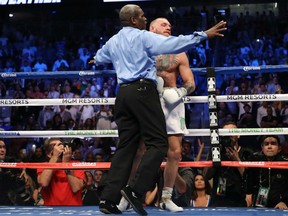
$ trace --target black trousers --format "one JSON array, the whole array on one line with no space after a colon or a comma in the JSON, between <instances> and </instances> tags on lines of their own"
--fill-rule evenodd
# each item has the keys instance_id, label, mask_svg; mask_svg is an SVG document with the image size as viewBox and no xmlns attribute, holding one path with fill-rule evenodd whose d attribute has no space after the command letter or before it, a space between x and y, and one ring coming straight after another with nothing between
<instances>
[{"instance_id":1,"label":"black trousers","mask_svg":"<svg viewBox=\"0 0 288 216\"><path fill-rule=\"evenodd\" d=\"M142 196L144 195L155 178L158 172L160 165L167 153L168 148L168 144L165 119L161 106L158 93L155 85L153 82L144 80L122 85L119 89L115 103L115 117L118 128L119 138L119 143L116 151L112 159L112 163L109 172L107 182L102 194L101 199L111 201L117 204L120 200L121 196L120 191L127 184L134 158L141 141L145 142L146 150L136 173L135 179L130 183L130 187L137 193Z\"/></svg>"}]
</instances>

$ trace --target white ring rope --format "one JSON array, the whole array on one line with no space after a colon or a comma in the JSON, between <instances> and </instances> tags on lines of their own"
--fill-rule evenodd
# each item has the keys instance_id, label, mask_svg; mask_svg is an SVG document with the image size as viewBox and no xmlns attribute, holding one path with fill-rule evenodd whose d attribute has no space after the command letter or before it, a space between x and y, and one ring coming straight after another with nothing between
<instances>
[{"instance_id":1,"label":"white ring rope","mask_svg":"<svg viewBox=\"0 0 288 216\"><path fill-rule=\"evenodd\" d=\"M62 131L58 130L51 130L49 131L0 131L0 136L3 137L15 138L26 137L70 137L70 138L75 137L81 138L90 137L118 137L118 131L116 130L66 130ZM232 129L219 129L219 136L227 136L240 135L244 136L251 135L279 135L288 134L288 128L236 128ZM188 129L189 132L190 133L184 136L210 136L210 129Z\"/></svg>"},{"instance_id":2,"label":"white ring rope","mask_svg":"<svg viewBox=\"0 0 288 216\"><path fill-rule=\"evenodd\" d=\"M115 103L115 98L66 98L64 99L0 99L0 106L37 106L56 105L106 105L114 105Z\"/></svg>"},{"instance_id":3,"label":"white ring rope","mask_svg":"<svg viewBox=\"0 0 288 216\"><path fill-rule=\"evenodd\" d=\"M21 78L19 79L44 78L53 78L51 79L59 78L68 78L66 77L73 78L93 78L96 76L107 76L116 75L115 70L94 70L92 71L89 70L85 71L70 71L44 72L46 73L40 72L8 72L10 73L4 72L0 72L0 77L3 79L14 79ZM288 72L288 65L267 65L265 66L244 66L222 67L214 67L214 69L217 74L236 74L267 73ZM190 68L194 72L192 73L206 74L208 68Z\"/></svg>"},{"instance_id":4,"label":"white ring rope","mask_svg":"<svg viewBox=\"0 0 288 216\"><path fill-rule=\"evenodd\" d=\"M0 106L35 106L56 105L115 105L115 98L65 98L63 99L0 99ZM252 95L226 95L216 96L217 102L238 102L247 101L251 102L262 101L288 101L288 94L256 94ZM188 96L184 98L184 103L204 103L209 101L208 96Z\"/></svg>"}]
</instances>

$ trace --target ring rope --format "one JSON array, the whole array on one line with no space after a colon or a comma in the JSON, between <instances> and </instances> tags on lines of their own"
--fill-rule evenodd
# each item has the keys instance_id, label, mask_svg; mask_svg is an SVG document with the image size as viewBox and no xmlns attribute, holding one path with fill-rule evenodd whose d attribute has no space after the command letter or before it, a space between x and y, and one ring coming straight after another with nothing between
<instances>
[{"instance_id":1,"label":"ring rope","mask_svg":"<svg viewBox=\"0 0 288 216\"><path fill-rule=\"evenodd\" d=\"M36 106L55 105L114 105L115 103L115 98L66 98L64 99L0 99L0 105L3 106Z\"/></svg>"},{"instance_id":2,"label":"ring rope","mask_svg":"<svg viewBox=\"0 0 288 216\"><path fill-rule=\"evenodd\" d=\"M66 130L62 131L58 130L42 130L40 131L0 131L0 136L3 137L15 138L26 137L31 137L29 138L38 137L76 137L80 138L89 137L118 137L118 130ZM288 134L288 128L284 127L285 128L240 128L226 129L220 128L219 130L219 136L232 136L241 135L245 136L254 135L279 135ZM190 134L184 135L189 137L198 136L210 136L210 129L188 129L189 133Z\"/></svg>"},{"instance_id":3,"label":"ring rope","mask_svg":"<svg viewBox=\"0 0 288 216\"><path fill-rule=\"evenodd\" d=\"M57 163L50 163L46 162L34 163L12 163L0 162L0 168L22 168L37 169L41 168L52 169L103 169L109 169L111 164L110 162L79 162ZM288 169L288 162L282 162L284 161L278 162L256 161L247 161L243 162L233 161L221 161L221 166L232 167L241 167L264 168L287 169ZM202 161L200 162L196 161L191 162L179 162L179 167L212 167L212 161ZM161 165L162 168L165 167L166 163L164 161Z\"/></svg>"},{"instance_id":4,"label":"ring rope","mask_svg":"<svg viewBox=\"0 0 288 216\"><path fill-rule=\"evenodd\" d=\"M115 105L115 98L66 98L64 99L0 99L0 106L35 106L56 105ZM217 102L243 102L247 101L251 102L262 101L288 101L288 94L254 94L250 95L226 95L216 96ZM184 98L184 103L204 103L209 101L208 96L188 96Z\"/></svg>"},{"instance_id":5,"label":"ring rope","mask_svg":"<svg viewBox=\"0 0 288 216\"><path fill-rule=\"evenodd\" d=\"M97 70L89 71L91 70L83 71L68 71L46 72L18 72L0 73L0 77L4 79L12 79L19 78L23 79L40 78L53 78L51 79L60 78L80 78L78 77L87 78L95 78L95 76L99 76L108 75L106 76L116 75L115 70ZM233 74L240 73L238 74L250 73L248 74L255 73L267 73L284 72L288 72L288 65L269 65L265 66L248 66L226 67L215 67L215 72L223 74ZM190 68L195 73L201 73L206 74L206 68Z\"/></svg>"}]
</instances>

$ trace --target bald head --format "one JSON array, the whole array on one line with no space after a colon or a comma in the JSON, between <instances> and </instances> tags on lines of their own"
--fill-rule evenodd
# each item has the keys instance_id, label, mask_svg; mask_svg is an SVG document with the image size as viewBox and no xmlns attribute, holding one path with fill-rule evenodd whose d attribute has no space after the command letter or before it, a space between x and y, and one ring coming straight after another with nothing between
<instances>
[{"instance_id":1,"label":"bald head","mask_svg":"<svg viewBox=\"0 0 288 216\"><path fill-rule=\"evenodd\" d=\"M128 4L124 6L123 6L120 11L119 14L119 18L122 26L132 26L131 19L131 17L135 17L139 15L140 14L142 10L138 5L132 4Z\"/></svg>"}]
</instances>

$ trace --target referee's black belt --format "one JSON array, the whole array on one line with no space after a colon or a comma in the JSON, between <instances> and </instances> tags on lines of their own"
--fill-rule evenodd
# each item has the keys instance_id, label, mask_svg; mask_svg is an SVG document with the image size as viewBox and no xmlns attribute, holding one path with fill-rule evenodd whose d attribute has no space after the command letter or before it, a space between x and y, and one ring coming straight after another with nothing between
<instances>
[{"instance_id":1,"label":"referee's black belt","mask_svg":"<svg viewBox=\"0 0 288 216\"><path fill-rule=\"evenodd\" d=\"M142 84L154 85L154 86L156 85L154 81L150 79L140 79L138 80L137 80L125 83L120 84L120 87L126 87L130 85L139 84L141 85Z\"/></svg>"}]
</instances>

